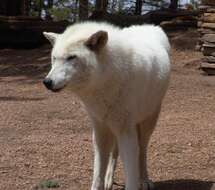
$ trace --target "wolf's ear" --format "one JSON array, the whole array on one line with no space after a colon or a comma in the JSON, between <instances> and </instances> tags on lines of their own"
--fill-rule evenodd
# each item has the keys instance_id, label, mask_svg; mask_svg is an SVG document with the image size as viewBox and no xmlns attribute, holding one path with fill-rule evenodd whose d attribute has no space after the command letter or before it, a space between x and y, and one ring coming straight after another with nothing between
<instances>
[{"instance_id":1,"label":"wolf's ear","mask_svg":"<svg viewBox=\"0 0 215 190\"><path fill-rule=\"evenodd\" d=\"M43 32L43 35L49 40L52 45L54 45L56 40L59 35L60 34L49 32Z\"/></svg>"},{"instance_id":2,"label":"wolf's ear","mask_svg":"<svg viewBox=\"0 0 215 190\"><path fill-rule=\"evenodd\" d=\"M97 51L103 48L106 44L108 40L108 33L105 31L99 31L95 33L89 37L85 43L86 46L90 49L94 51Z\"/></svg>"}]
</instances>

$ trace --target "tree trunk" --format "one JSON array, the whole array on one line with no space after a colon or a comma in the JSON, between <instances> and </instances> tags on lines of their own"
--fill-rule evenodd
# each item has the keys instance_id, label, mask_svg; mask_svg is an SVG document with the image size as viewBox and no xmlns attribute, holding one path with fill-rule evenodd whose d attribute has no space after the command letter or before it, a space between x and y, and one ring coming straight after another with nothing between
<instances>
[{"instance_id":1,"label":"tree trunk","mask_svg":"<svg viewBox=\"0 0 215 190\"><path fill-rule=\"evenodd\" d=\"M48 0L48 8L52 8L53 6L53 0Z\"/></svg>"},{"instance_id":2,"label":"tree trunk","mask_svg":"<svg viewBox=\"0 0 215 190\"><path fill-rule=\"evenodd\" d=\"M111 13L114 13L116 10L117 0L112 0L111 9Z\"/></svg>"},{"instance_id":3,"label":"tree trunk","mask_svg":"<svg viewBox=\"0 0 215 190\"><path fill-rule=\"evenodd\" d=\"M44 4L43 0L39 0L39 9L38 16L41 17L42 10L44 6Z\"/></svg>"},{"instance_id":4,"label":"tree trunk","mask_svg":"<svg viewBox=\"0 0 215 190\"><path fill-rule=\"evenodd\" d=\"M141 15L142 11L142 9L143 1L141 0L136 0L135 5L136 3L135 10L135 14L137 15Z\"/></svg>"},{"instance_id":5,"label":"tree trunk","mask_svg":"<svg viewBox=\"0 0 215 190\"><path fill-rule=\"evenodd\" d=\"M8 0L2 3L5 3L5 15L8 16L14 16L21 15L22 13L22 1L20 0L12 1L14 0Z\"/></svg>"},{"instance_id":6,"label":"tree trunk","mask_svg":"<svg viewBox=\"0 0 215 190\"><path fill-rule=\"evenodd\" d=\"M96 0L96 4L95 8L96 6L96 11L102 11L103 13L107 12L108 0Z\"/></svg>"},{"instance_id":7,"label":"tree trunk","mask_svg":"<svg viewBox=\"0 0 215 190\"><path fill-rule=\"evenodd\" d=\"M80 0L79 3L79 20L86 20L88 17L88 0Z\"/></svg>"},{"instance_id":8,"label":"tree trunk","mask_svg":"<svg viewBox=\"0 0 215 190\"><path fill-rule=\"evenodd\" d=\"M7 7L6 9L7 5L7 0L1 0L0 3L0 15L6 15L6 13Z\"/></svg>"},{"instance_id":9,"label":"tree trunk","mask_svg":"<svg viewBox=\"0 0 215 190\"><path fill-rule=\"evenodd\" d=\"M180 0L170 0L170 2L169 9L173 10L177 10L178 6L178 1Z\"/></svg>"},{"instance_id":10,"label":"tree trunk","mask_svg":"<svg viewBox=\"0 0 215 190\"><path fill-rule=\"evenodd\" d=\"M27 16L29 14L29 10L30 2L29 0L22 0L21 3L21 14Z\"/></svg>"},{"instance_id":11,"label":"tree trunk","mask_svg":"<svg viewBox=\"0 0 215 190\"><path fill-rule=\"evenodd\" d=\"M50 10L53 6L53 0L48 0L47 2L47 6L44 6L45 10L45 16L46 14L45 19L48 20L52 20L51 13L50 15Z\"/></svg>"}]
</instances>

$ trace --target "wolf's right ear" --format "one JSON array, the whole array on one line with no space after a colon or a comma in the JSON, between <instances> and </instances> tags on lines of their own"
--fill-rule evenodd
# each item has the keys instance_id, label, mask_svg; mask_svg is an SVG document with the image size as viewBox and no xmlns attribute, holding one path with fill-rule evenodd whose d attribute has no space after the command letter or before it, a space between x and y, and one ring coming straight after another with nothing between
<instances>
[{"instance_id":1,"label":"wolf's right ear","mask_svg":"<svg viewBox=\"0 0 215 190\"><path fill-rule=\"evenodd\" d=\"M103 48L106 44L108 40L108 33L105 31L99 31L95 33L89 37L85 43L86 46L93 51L97 51Z\"/></svg>"},{"instance_id":2,"label":"wolf's right ear","mask_svg":"<svg viewBox=\"0 0 215 190\"><path fill-rule=\"evenodd\" d=\"M56 40L59 35L60 34L49 32L43 32L43 35L49 40L52 45L54 45Z\"/></svg>"}]
</instances>

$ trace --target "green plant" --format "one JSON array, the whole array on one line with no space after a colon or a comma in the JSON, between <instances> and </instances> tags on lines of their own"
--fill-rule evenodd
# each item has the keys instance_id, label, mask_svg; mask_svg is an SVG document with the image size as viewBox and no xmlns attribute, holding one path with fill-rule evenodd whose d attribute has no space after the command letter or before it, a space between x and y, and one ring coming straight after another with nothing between
<instances>
[{"instance_id":1,"label":"green plant","mask_svg":"<svg viewBox=\"0 0 215 190\"><path fill-rule=\"evenodd\" d=\"M40 189L52 188L56 188L60 187L59 183L57 181L53 180L47 180L43 181L38 185L34 188L35 190Z\"/></svg>"},{"instance_id":2,"label":"green plant","mask_svg":"<svg viewBox=\"0 0 215 190\"><path fill-rule=\"evenodd\" d=\"M50 14L53 16L53 20L55 21L66 20L68 19L70 14L71 14L71 9L66 7L62 8L59 8L55 7L51 9L49 9Z\"/></svg>"}]
</instances>

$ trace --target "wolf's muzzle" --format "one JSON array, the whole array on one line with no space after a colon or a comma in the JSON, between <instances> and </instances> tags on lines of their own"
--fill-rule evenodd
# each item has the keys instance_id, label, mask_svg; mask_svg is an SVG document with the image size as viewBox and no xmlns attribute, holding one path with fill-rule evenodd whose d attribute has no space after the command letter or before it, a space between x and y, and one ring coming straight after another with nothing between
<instances>
[{"instance_id":1,"label":"wolf's muzzle","mask_svg":"<svg viewBox=\"0 0 215 190\"><path fill-rule=\"evenodd\" d=\"M53 88L53 81L51 79L47 78L43 80L43 84L45 85L47 89L52 90Z\"/></svg>"}]
</instances>

